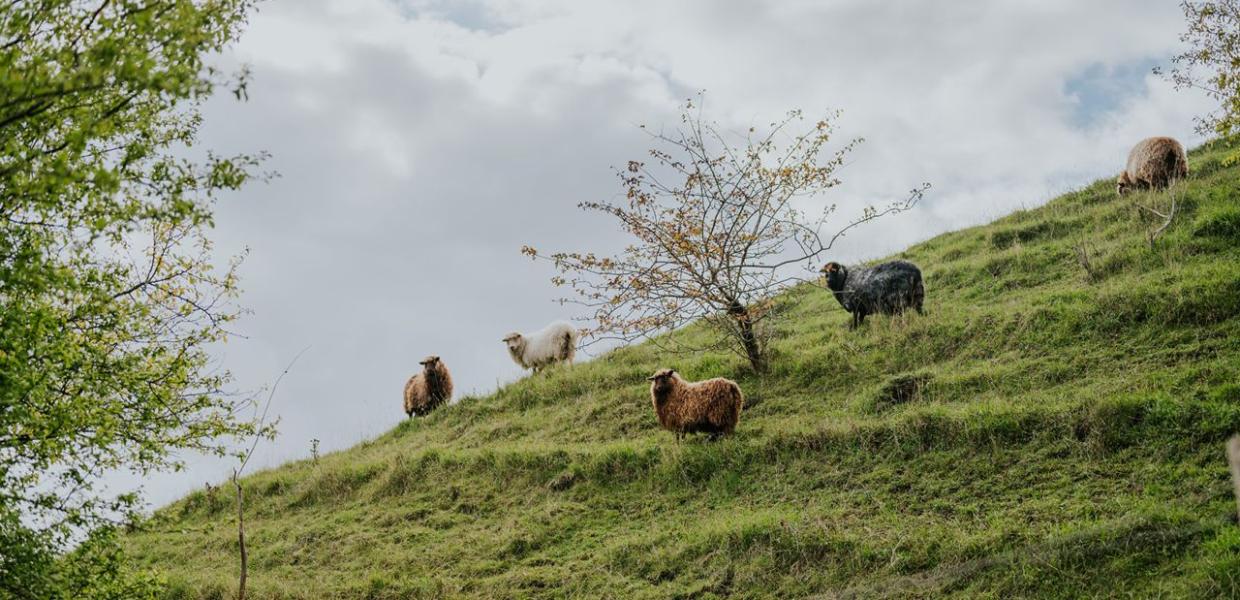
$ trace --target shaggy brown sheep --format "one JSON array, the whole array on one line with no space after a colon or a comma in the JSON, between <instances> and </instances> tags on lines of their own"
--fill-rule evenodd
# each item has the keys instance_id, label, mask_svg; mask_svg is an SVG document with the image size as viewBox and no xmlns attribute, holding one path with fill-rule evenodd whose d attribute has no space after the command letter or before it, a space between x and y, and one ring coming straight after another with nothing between
<instances>
[{"instance_id":1,"label":"shaggy brown sheep","mask_svg":"<svg viewBox=\"0 0 1240 600\"><path fill-rule=\"evenodd\" d=\"M1117 194L1121 196L1133 189L1162 189L1168 187L1175 181L1187 177L1187 159L1183 146L1173 138L1165 137L1153 137L1140 141L1130 152L1125 170L1118 176L1116 188Z\"/></svg>"},{"instance_id":2,"label":"shaggy brown sheep","mask_svg":"<svg viewBox=\"0 0 1240 600\"><path fill-rule=\"evenodd\" d=\"M677 440L690 433L708 433L712 439L734 432L744 403L743 395L737 383L722 377L694 383L685 381L672 369L662 369L650 377L652 402L658 419L662 427L674 433Z\"/></svg>"},{"instance_id":3,"label":"shaggy brown sheep","mask_svg":"<svg viewBox=\"0 0 1240 600\"><path fill-rule=\"evenodd\" d=\"M423 416L429 413L440 405L450 400L453 389L453 384L449 371L438 356L431 355L419 363L424 367L423 371L411 377L406 384L404 390L404 409L408 417L415 415Z\"/></svg>"}]
</instances>

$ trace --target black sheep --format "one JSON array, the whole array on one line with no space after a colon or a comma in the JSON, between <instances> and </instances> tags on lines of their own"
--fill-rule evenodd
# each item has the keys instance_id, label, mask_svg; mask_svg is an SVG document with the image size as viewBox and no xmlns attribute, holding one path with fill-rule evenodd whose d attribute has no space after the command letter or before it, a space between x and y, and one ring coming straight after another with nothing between
<instances>
[{"instance_id":1,"label":"black sheep","mask_svg":"<svg viewBox=\"0 0 1240 600\"><path fill-rule=\"evenodd\" d=\"M919 314L923 314L924 289L920 269L911 263L899 260L884 263L850 274L847 268L835 262L830 262L821 269L827 279L827 285L840 303L853 317L852 327L855 328L864 322L865 317L870 314L881 314L892 315L899 314L909 307L915 308Z\"/></svg>"}]
</instances>

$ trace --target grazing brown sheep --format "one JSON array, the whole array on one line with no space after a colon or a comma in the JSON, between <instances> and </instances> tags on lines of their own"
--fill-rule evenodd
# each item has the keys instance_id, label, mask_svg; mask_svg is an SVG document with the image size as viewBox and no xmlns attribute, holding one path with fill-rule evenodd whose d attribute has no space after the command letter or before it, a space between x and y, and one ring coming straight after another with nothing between
<instances>
[{"instance_id":1,"label":"grazing brown sheep","mask_svg":"<svg viewBox=\"0 0 1240 600\"><path fill-rule=\"evenodd\" d=\"M652 402L658 419L662 427L674 433L677 440L690 433L708 433L712 439L734 432L744 403L743 395L737 383L722 377L694 383L685 381L672 369L662 369L650 377Z\"/></svg>"},{"instance_id":2,"label":"grazing brown sheep","mask_svg":"<svg viewBox=\"0 0 1240 600\"><path fill-rule=\"evenodd\" d=\"M1133 189L1162 189L1168 187L1175 181L1187 177L1187 160L1184 148L1178 141L1169 137L1153 137L1140 141L1130 152L1125 170L1118 176L1116 190L1118 195L1123 195Z\"/></svg>"},{"instance_id":3,"label":"grazing brown sheep","mask_svg":"<svg viewBox=\"0 0 1240 600\"><path fill-rule=\"evenodd\" d=\"M423 416L429 413L440 405L450 400L453 389L453 384L449 371L437 355L427 356L420 364L424 367L422 372L411 377L406 384L404 390L404 409L408 417L415 415Z\"/></svg>"}]
</instances>

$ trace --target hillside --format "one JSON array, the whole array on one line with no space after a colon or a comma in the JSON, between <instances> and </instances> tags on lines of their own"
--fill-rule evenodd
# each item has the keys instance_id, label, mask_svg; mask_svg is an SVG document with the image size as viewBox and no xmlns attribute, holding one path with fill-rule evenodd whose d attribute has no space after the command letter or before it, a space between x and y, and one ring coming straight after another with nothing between
<instances>
[{"instance_id":1,"label":"hillside","mask_svg":"<svg viewBox=\"0 0 1240 600\"><path fill-rule=\"evenodd\" d=\"M487 397L470 398L346 451L287 465L246 478L252 598L581 597L619 598L804 597L1240 597L1240 532L1222 447L1240 426L1240 167L1224 167L1222 149L1195 150L1177 218L1151 251L1145 233L1155 226L1132 206L1167 202L1165 193L1118 198L1106 180L987 225L941 235L898 255L922 266L927 281L927 316L870 319L857 333L829 293L804 285L781 297L792 313L774 344L773 372L761 379L747 374L741 359L722 354L668 357L648 345L625 348L583 365L524 379ZM235 591L237 566L233 496L198 492L162 510L127 539L130 554L169 577L172 598L228 598ZM736 377L751 402L733 439L678 443L656 427L644 378L662 366L676 366L687 378ZM1082 266L1074 248L1085 243L1093 276Z\"/></svg>"}]
</instances>

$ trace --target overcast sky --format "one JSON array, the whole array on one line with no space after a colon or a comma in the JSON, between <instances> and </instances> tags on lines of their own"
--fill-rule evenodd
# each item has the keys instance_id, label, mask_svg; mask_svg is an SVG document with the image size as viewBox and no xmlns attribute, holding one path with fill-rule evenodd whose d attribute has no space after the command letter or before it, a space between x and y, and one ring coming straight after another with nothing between
<instances>
[{"instance_id":1,"label":"overcast sky","mask_svg":"<svg viewBox=\"0 0 1240 600\"><path fill-rule=\"evenodd\" d=\"M982 223L1095 180L1116 175L1136 140L1166 134L1196 145L1192 117L1211 108L1201 96L1177 91L1150 72L1176 52L1183 19L1175 2L1044 0L910 2L772 0L767 2L522 0L268 0L223 64L248 64L254 72L247 103L223 96L206 104L202 146L222 153L267 150L279 178L220 200L215 236L223 252L251 249L242 269L245 305L253 310L219 356L245 390L268 384L301 349L310 347L281 385L273 409L281 418L279 439L260 446L252 464L260 468L307 456L313 438L326 453L378 435L400 422L402 386L425 354L439 354L454 373L458 395L485 393L520 375L499 340L509 330L531 330L574 314L554 303L550 267L519 255L523 243L544 249L609 250L624 242L611 221L576 209L579 201L615 199L621 190L609 167L643 156L649 140L636 126L674 124L680 103L706 89L706 115L730 128L765 124L796 107L814 116L841 109L840 135L866 138L839 175L846 183L820 202L839 204L841 217L895 199L925 180L934 187L915 211L873 223L847 238L832 259L876 258L945 231ZM228 474L231 463L192 457L188 471L144 479L148 497L156 507ZM112 485L123 488L135 479L118 476Z\"/></svg>"}]
</instances>

